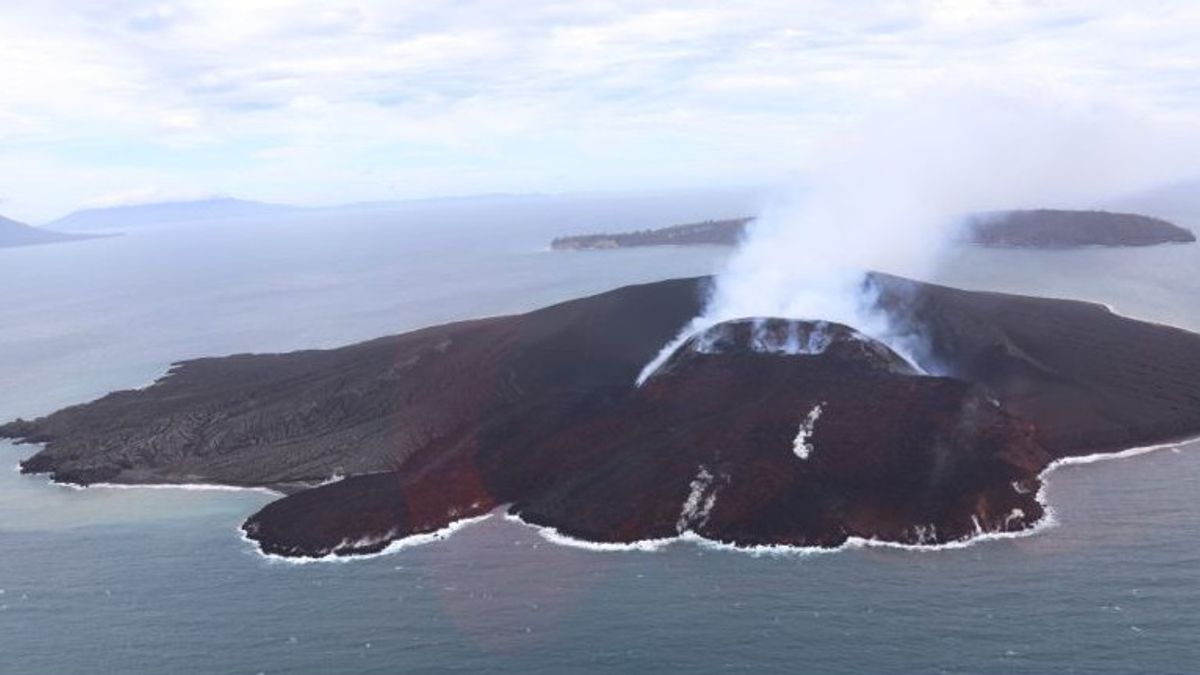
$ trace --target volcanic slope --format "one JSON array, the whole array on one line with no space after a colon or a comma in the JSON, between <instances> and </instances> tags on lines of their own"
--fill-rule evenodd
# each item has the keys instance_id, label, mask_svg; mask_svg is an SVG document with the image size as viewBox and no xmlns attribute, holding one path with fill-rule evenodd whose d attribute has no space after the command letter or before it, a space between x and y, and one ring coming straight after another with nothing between
<instances>
[{"instance_id":1,"label":"volcanic slope","mask_svg":"<svg viewBox=\"0 0 1200 675\"><path fill-rule=\"evenodd\" d=\"M298 487L341 474L346 479L294 493L262 508L243 527L265 552L291 556L346 555L380 550L396 539L431 531L502 505L523 519L587 541L625 543L689 533L736 545L836 546L854 536L908 543L945 543L981 533L1027 529L1044 515L1036 497L1039 473L1057 457L1125 448L1200 433L1200 335L1127 319L1088 303L956 290L875 274L866 282L895 323L930 336L929 348L916 356L923 375L882 344L839 324L760 318L719 324L692 338L640 388L633 384L640 369L700 311L708 279L687 279L628 287L521 315L452 324L337 349L188 361L148 389L116 393L36 420L9 423L0 434L47 445L21 466L69 482L210 482Z\"/></svg>"}]
</instances>

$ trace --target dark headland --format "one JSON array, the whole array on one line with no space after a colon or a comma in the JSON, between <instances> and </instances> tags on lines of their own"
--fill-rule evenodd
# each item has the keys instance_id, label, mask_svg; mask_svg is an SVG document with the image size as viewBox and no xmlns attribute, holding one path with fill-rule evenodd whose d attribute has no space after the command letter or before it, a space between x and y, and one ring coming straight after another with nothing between
<instances>
[{"instance_id":1,"label":"dark headland","mask_svg":"<svg viewBox=\"0 0 1200 675\"><path fill-rule=\"evenodd\" d=\"M1065 248L1085 246L1143 246L1160 244L1193 242L1196 238L1191 231L1160 219L1135 214L1089 211L1038 209L975 214L966 218L960 239L964 242L987 246L1031 248ZM551 241L552 250L593 250L668 245L735 245L740 242L753 218L746 217L684 224L646 230L613 234L590 234L558 237Z\"/></svg>"},{"instance_id":2,"label":"dark headland","mask_svg":"<svg viewBox=\"0 0 1200 675\"><path fill-rule=\"evenodd\" d=\"M351 555L379 551L396 539L433 531L502 506L525 520L589 542L625 542L672 537L684 532L739 546L778 544L835 547L852 537L932 544L1031 528L1045 516L1037 498L1041 472L1056 459L1175 440L1200 433L1200 335L1121 317L1096 304L951 289L882 275L869 276L881 309L929 338L917 364L939 376L921 375L887 347L842 325L757 318L720 324L693 338L640 388L633 383L640 370L701 308L708 279L684 279L627 287L524 314L448 324L331 350L207 358L180 363L153 385L0 427L0 435L47 445L22 463L22 471L72 483L205 483L282 487L291 492L247 519L242 529L265 552L287 556Z\"/></svg>"}]
</instances>

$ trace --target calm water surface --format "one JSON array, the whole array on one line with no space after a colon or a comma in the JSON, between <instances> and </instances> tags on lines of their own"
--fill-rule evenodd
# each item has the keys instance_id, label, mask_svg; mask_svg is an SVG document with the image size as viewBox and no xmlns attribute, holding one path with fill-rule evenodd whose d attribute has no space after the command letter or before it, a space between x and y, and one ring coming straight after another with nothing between
<instances>
[{"instance_id":1,"label":"calm water surface","mask_svg":"<svg viewBox=\"0 0 1200 675\"><path fill-rule=\"evenodd\" d=\"M237 524L271 497L257 493L166 490L72 490L3 470L0 479L0 672L329 672L495 671L517 673L694 671L1195 673L1200 662L1200 444L1128 459L1059 469L1047 490L1060 525L1036 536L929 554L873 549L804 556L754 557L679 544L657 553L598 553L554 546L520 525L493 518L440 542L365 561L300 565L266 562L236 536ZM712 272L725 254L721 249L669 249L551 255L543 249L550 235L615 223L638 227L741 212L743 204L645 198L636 200L537 200L499 204L445 203L387 213L321 214L285 220L147 228L113 239L0 252L0 418L29 417L153 380L174 360L203 355L330 346L455 319L517 311L629 283ZM1104 301L1122 313L1200 330L1200 246L1170 246L1139 250L1091 250L1050 253L966 249L954 252L934 278L957 285ZM11 467L31 449L0 444L0 462Z\"/></svg>"}]
</instances>

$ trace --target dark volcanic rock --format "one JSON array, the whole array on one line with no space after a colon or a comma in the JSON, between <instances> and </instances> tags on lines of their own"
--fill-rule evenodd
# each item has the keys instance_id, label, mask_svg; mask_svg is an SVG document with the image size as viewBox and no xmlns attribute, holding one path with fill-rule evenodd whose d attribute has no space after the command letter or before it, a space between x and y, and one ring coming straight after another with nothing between
<instances>
[{"instance_id":1,"label":"dark volcanic rock","mask_svg":"<svg viewBox=\"0 0 1200 675\"><path fill-rule=\"evenodd\" d=\"M879 301L900 323L920 332L929 348L916 356L926 369L977 383L1009 409L1036 424L1039 441L1057 457L1105 452L1200 434L1200 336L1183 330L1121 317L1100 304L962 290L873 274L868 281L879 293Z\"/></svg>"},{"instance_id":2,"label":"dark volcanic rock","mask_svg":"<svg viewBox=\"0 0 1200 675\"><path fill-rule=\"evenodd\" d=\"M491 415L552 391L593 392L631 385L640 369L700 308L703 288L693 279L624 288L521 315L449 324L336 349L198 359L178 364L150 388L112 393L90 404L68 408L32 422L24 421L0 428L0 434L49 445L21 466L26 472L51 473L54 479L87 484L91 475L118 482L214 482L248 486L324 480L334 475L350 475L391 470L412 452L436 439L450 438Z\"/></svg>"},{"instance_id":3,"label":"dark volcanic rock","mask_svg":"<svg viewBox=\"0 0 1200 675\"><path fill-rule=\"evenodd\" d=\"M1037 473L1050 459L1034 440L1032 426L1012 416L969 383L948 378L918 377L899 355L842 325L776 321L724 323L689 341L640 390L622 384L620 393L563 392L529 401L513 412L490 418L456 439L434 442L411 457L397 472L355 477L270 504L247 522L246 531L268 551L288 555L350 554L377 550L399 536L434 531L461 517L483 514L503 503L525 520L589 541L624 542L671 537L690 530L708 538L743 545L839 545L852 535L912 543L944 541L968 536L980 528L995 531L1024 528L1043 515L1034 495ZM799 338L805 349L783 350Z\"/></svg>"},{"instance_id":4,"label":"dark volcanic rock","mask_svg":"<svg viewBox=\"0 0 1200 675\"><path fill-rule=\"evenodd\" d=\"M1038 209L1000 212L976 215L969 218L965 237L969 242L992 246L1035 248L1063 248L1085 246L1143 246L1167 243L1186 243L1195 241L1194 233L1164 220L1141 215L1100 211L1083 211Z\"/></svg>"},{"instance_id":5,"label":"dark volcanic rock","mask_svg":"<svg viewBox=\"0 0 1200 675\"><path fill-rule=\"evenodd\" d=\"M913 543L951 540L973 533L978 519L989 531L1023 527L1042 515L1031 490L1015 491L1013 484L1032 484L1049 457L1034 441L1032 426L1010 415L968 383L955 379L914 376L909 366L887 348L840 325L749 321L720 325L684 345L659 371L631 395L559 428L512 428L515 437L486 432L480 459L485 474L500 477L494 487L522 518L590 541L625 541L674 536L689 529L707 538L743 545L841 545L850 535ZM794 351L762 347L761 332L770 329L825 336L816 350ZM522 470L530 455L544 459L536 480L530 480Z\"/></svg>"},{"instance_id":6,"label":"dark volcanic rock","mask_svg":"<svg viewBox=\"0 0 1200 675\"><path fill-rule=\"evenodd\" d=\"M835 546L854 536L909 543L940 543L978 533L1024 529L1043 516L1036 495L1039 473L1056 457L1130 447L1200 432L1200 335L1125 319L1088 303L961 291L874 274L869 281L883 310L929 334L929 348L915 356L922 367L943 376L924 376L887 347L839 324L762 318L719 324L690 339L640 388L633 385L639 370L701 310L704 278L629 287L522 315L451 324L332 350L185 361L151 388L118 393L35 420L0 426L0 434L48 444L22 468L75 482L218 482L239 485L274 485L349 477L282 498L249 518L243 529L267 552L291 556L352 555L380 550L396 539L435 530L504 505L524 519L588 541L627 542L688 532L739 545L793 544Z\"/></svg>"}]
</instances>

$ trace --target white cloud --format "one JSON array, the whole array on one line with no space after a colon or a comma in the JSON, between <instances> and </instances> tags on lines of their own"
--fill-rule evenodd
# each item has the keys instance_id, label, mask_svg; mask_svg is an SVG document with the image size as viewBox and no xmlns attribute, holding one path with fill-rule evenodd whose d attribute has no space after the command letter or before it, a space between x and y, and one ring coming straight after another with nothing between
<instances>
[{"instance_id":1,"label":"white cloud","mask_svg":"<svg viewBox=\"0 0 1200 675\"><path fill-rule=\"evenodd\" d=\"M125 189L110 191L87 198L82 202L81 206L89 208L118 206L161 201L178 201L207 199L221 195L201 189L167 188L151 185L145 185Z\"/></svg>"},{"instance_id":2,"label":"white cloud","mask_svg":"<svg viewBox=\"0 0 1200 675\"><path fill-rule=\"evenodd\" d=\"M1200 60L1193 36L1200 27L1200 6L1185 0L1157 3L1152 11L1109 0L1049 3L963 0L862 2L766 0L724 5L616 0L457 3L449 0L330 2L269 0L184 0L81 3L64 0L8 0L0 15L0 167L36 166L38 170L5 174L6 210L37 221L71 209L95 194L155 184L304 203L489 191L602 189L763 178L813 165L820 141L853 119L947 81L1037 91L1074 100L1119 101L1147 119L1186 123L1200 118L1200 89L1193 82Z\"/></svg>"}]
</instances>

